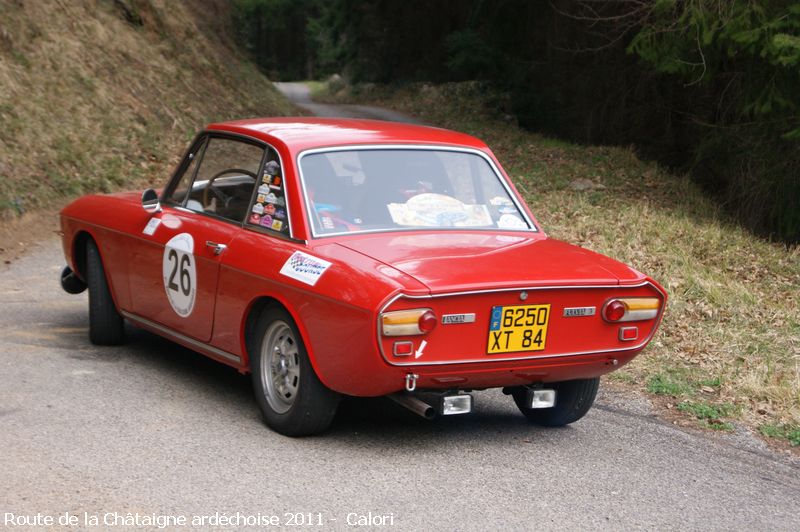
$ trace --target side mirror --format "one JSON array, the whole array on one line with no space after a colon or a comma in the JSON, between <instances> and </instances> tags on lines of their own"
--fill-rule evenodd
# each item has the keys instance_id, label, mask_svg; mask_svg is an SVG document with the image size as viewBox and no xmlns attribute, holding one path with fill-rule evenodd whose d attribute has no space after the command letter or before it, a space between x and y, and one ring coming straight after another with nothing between
<instances>
[{"instance_id":1,"label":"side mirror","mask_svg":"<svg viewBox=\"0 0 800 532\"><path fill-rule=\"evenodd\" d=\"M143 192L141 202L142 200L142 205L145 211L155 214L156 213L161 212L161 207L159 199L157 192L154 189L150 188Z\"/></svg>"}]
</instances>

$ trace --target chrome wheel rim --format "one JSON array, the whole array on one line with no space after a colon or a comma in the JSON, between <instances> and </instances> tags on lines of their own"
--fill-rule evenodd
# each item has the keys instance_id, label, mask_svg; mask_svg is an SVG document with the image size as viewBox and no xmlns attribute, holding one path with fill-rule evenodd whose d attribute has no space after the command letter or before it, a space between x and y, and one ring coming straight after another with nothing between
<instances>
[{"instance_id":1,"label":"chrome wheel rim","mask_svg":"<svg viewBox=\"0 0 800 532\"><path fill-rule=\"evenodd\" d=\"M298 343L290 327L286 322L278 320L270 325L265 333L261 348L260 367L261 380L268 404L276 413L283 414L291 408L296 398L299 389L300 369Z\"/></svg>"}]
</instances>

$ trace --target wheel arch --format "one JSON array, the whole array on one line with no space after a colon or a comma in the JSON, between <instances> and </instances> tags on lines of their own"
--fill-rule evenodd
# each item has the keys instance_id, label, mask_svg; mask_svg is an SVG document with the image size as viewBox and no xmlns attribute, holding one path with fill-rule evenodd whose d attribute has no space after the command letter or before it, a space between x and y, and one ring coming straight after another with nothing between
<instances>
[{"instance_id":1,"label":"wheel arch","mask_svg":"<svg viewBox=\"0 0 800 532\"><path fill-rule=\"evenodd\" d=\"M75 267L74 271L81 280L86 281L86 255L88 242L91 240L97 245L97 241L92 234L85 230L81 230L74 235L72 246L72 261Z\"/></svg>"},{"instance_id":2,"label":"wheel arch","mask_svg":"<svg viewBox=\"0 0 800 532\"><path fill-rule=\"evenodd\" d=\"M90 241L94 243L98 251L103 268L103 272L115 307L119 310L120 306L116 287L108 270L107 263L104 256L104 252L99 243L98 239L93 233L86 229L82 229L75 234L73 239L72 252L73 265L78 269L74 270L81 279L86 282L87 252L87 246Z\"/></svg>"},{"instance_id":3,"label":"wheel arch","mask_svg":"<svg viewBox=\"0 0 800 532\"><path fill-rule=\"evenodd\" d=\"M250 304L243 323L242 332L243 358L241 363L243 372L250 373L250 350L258 348L254 344L257 323L262 313L267 309L273 306L285 310L291 318L300 335L312 366L319 379L325 386L330 387L325 377L320 371L313 348L309 340L309 335L299 315L290 303L280 296L272 295L263 295L254 299Z\"/></svg>"}]
</instances>

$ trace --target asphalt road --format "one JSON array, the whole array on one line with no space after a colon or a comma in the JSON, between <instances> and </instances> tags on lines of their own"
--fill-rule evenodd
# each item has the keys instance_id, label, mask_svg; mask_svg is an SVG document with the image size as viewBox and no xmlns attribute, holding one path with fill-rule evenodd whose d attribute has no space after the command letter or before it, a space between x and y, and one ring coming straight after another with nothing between
<instances>
[{"instance_id":1,"label":"asphalt road","mask_svg":"<svg viewBox=\"0 0 800 532\"><path fill-rule=\"evenodd\" d=\"M420 123L416 119L391 110L378 107L365 105L333 104L318 103L311 100L309 88L305 84L296 82L281 82L273 84L296 105L316 116L339 118L362 118L412 123Z\"/></svg>"},{"instance_id":2,"label":"asphalt road","mask_svg":"<svg viewBox=\"0 0 800 532\"><path fill-rule=\"evenodd\" d=\"M57 239L43 241L26 256L0 271L0 528L17 529L13 523L55 521L74 518L72 529L123 530L159 515L191 520L229 518L239 525L217 529L279 528L265 523L273 516L286 528L355 529L359 520L372 514L372 529L411 530L655 529L712 530L749 529L800 530L800 463L773 453L749 435L720 436L687 432L652 416L646 399L605 391L586 418L565 429L542 429L528 425L510 399L495 391L476 394L476 410L472 415L426 421L383 399L346 401L331 430L323 436L293 440L270 431L260 421L248 377L143 331L129 329L129 343L120 347L94 347L87 340L87 295L72 296L61 292L56 279L63 263ZM301 514L315 526L287 526ZM258 517L261 527L244 526Z\"/></svg>"}]
</instances>

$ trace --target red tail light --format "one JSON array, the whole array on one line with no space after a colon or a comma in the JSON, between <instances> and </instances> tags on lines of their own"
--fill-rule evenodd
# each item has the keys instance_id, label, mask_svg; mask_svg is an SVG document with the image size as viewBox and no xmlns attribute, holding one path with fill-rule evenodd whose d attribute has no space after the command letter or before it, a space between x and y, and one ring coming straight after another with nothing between
<instances>
[{"instance_id":1,"label":"red tail light","mask_svg":"<svg viewBox=\"0 0 800 532\"><path fill-rule=\"evenodd\" d=\"M630 297L624 298L612 299L605 304L602 310L602 315L605 320L609 322L621 322L640 321L652 319L656 317L661 307L661 302L658 298L650 297Z\"/></svg>"},{"instance_id":2,"label":"red tail light","mask_svg":"<svg viewBox=\"0 0 800 532\"><path fill-rule=\"evenodd\" d=\"M432 331L437 325L437 318L435 313L431 310L428 310L419 317L418 324L419 329L424 333L428 333Z\"/></svg>"},{"instance_id":3,"label":"red tail light","mask_svg":"<svg viewBox=\"0 0 800 532\"><path fill-rule=\"evenodd\" d=\"M621 320L625 314L626 310L625 304L618 300L611 300L605 307L603 311L603 315L606 320L611 322L615 322Z\"/></svg>"}]
</instances>

